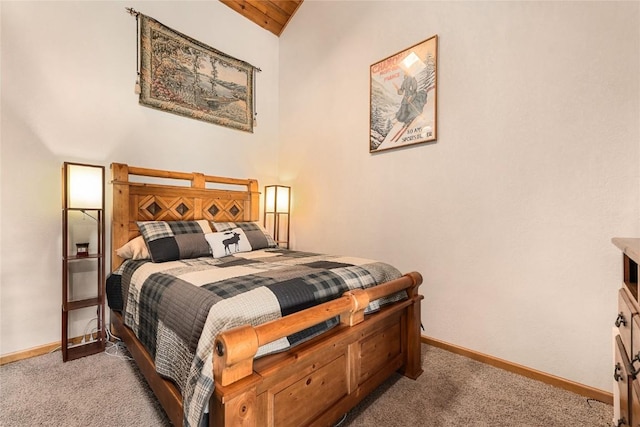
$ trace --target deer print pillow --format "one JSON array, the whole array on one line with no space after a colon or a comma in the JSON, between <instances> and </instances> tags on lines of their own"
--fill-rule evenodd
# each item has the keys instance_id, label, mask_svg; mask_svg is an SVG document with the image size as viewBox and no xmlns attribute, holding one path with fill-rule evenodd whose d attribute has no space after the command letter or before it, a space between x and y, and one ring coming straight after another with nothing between
<instances>
[{"instance_id":1,"label":"deer print pillow","mask_svg":"<svg viewBox=\"0 0 640 427\"><path fill-rule=\"evenodd\" d=\"M205 234L205 238L209 245L214 258L219 258L241 252L251 252L253 249L244 231L240 228L235 228L225 231Z\"/></svg>"},{"instance_id":2,"label":"deer print pillow","mask_svg":"<svg viewBox=\"0 0 640 427\"><path fill-rule=\"evenodd\" d=\"M266 230L259 224L255 222L211 222L214 229L219 232L223 231L227 231L234 228L241 228L244 232L253 250L277 247L276 243Z\"/></svg>"}]
</instances>

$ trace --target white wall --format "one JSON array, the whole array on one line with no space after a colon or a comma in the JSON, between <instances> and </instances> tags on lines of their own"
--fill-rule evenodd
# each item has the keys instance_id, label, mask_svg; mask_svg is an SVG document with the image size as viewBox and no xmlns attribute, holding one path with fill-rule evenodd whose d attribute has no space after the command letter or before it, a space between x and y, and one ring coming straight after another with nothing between
<instances>
[{"instance_id":1,"label":"white wall","mask_svg":"<svg viewBox=\"0 0 640 427\"><path fill-rule=\"evenodd\" d=\"M306 0L280 39L280 178L293 186L294 202L292 222L295 249L345 253L384 259L405 271L418 270L424 275L423 321L426 335L604 390L611 388L611 328L616 312L616 294L621 282L621 255L609 240L614 236L640 236L640 2L418 2L322 1ZM438 142L370 155L368 151L369 103L369 65L434 35L439 35L438 90Z\"/></svg>"},{"instance_id":2,"label":"white wall","mask_svg":"<svg viewBox=\"0 0 640 427\"><path fill-rule=\"evenodd\" d=\"M78 161L108 166L112 162L122 162L137 166L184 171L198 171L215 175L258 178L261 184L271 183L277 174L278 110L278 38L247 20L219 2L180 1L172 2L117 2L4 2L0 3L1 25L1 78L0 267L0 355L55 342L60 340L61 274L61 210L60 168L63 161ZM257 78L257 107L259 122L253 134L238 131L140 106L134 92L136 45L135 19L125 12L125 7L132 7L183 33L262 69Z\"/></svg>"},{"instance_id":3,"label":"white wall","mask_svg":"<svg viewBox=\"0 0 640 427\"><path fill-rule=\"evenodd\" d=\"M217 2L0 2L1 29L0 232L0 355L60 340L60 164L67 159L107 165L115 160L141 166L257 178L265 185L277 176L294 186L293 247L386 259L405 271L418 270L425 276L423 318L427 335L603 389L610 388L610 329L616 309L615 294L620 282L620 256L609 238L640 235L640 118L640 7L638 3L598 2L330 2L306 0L280 40ZM123 8L131 6L173 28L263 69L257 80L259 125L252 135L138 106L133 89L135 74L135 22ZM369 65L435 34L439 34L439 133L437 143L372 155L368 154Z\"/></svg>"}]
</instances>

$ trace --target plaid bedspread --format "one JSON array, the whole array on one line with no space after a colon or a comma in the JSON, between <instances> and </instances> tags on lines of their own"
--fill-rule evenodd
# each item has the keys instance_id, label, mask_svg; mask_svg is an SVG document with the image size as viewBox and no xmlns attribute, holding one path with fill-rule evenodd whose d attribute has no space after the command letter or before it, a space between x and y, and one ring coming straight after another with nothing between
<instances>
[{"instance_id":1,"label":"plaid bedspread","mask_svg":"<svg viewBox=\"0 0 640 427\"><path fill-rule=\"evenodd\" d=\"M125 324L132 329L154 359L157 373L175 382L183 394L184 426L197 426L204 412L213 389L212 353L215 336L224 330L246 324L257 325L333 299L352 289L370 287L400 277L402 273L388 264L360 258L327 255L278 249L265 249L216 259L208 257L160 263L127 260L118 271L121 275L124 306L123 312ZM283 350L309 339L338 324L339 319L335 318L262 347L257 351L259 356ZM367 310L371 311L386 303L407 297L404 292L381 301L374 301Z\"/></svg>"}]
</instances>

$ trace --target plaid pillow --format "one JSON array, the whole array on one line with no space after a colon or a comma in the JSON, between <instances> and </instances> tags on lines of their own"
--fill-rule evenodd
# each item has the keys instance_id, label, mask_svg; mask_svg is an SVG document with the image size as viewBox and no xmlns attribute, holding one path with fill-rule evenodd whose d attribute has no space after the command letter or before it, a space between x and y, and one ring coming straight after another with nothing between
<instances>
[{"instance_id":1,"label":"plaid pillow","mask_svg":"<svg viewBox=\"0 0 640 427\"><path fill-rule=\"evenodd\" d=\"M145 221L137 222L138 227L148 248L151 258L153 262L162 262L206 256L210 256L210 248L204 236L205 233L212 232L209 223L205 220L198 221Z\"/></svg>"},{"instance_id":2,"label":"plaid pillow","mask_svg":"<svg viewBox=\"0 0 640 427\"><path fill-rule=\"evenodd\" d=\"M237 228L241 228L248 240L252 250L277 247L277 244L265 229L257 223L253 222L211 222L216 231L221 232L228 231Z\"/></svg>"}]
</instances>

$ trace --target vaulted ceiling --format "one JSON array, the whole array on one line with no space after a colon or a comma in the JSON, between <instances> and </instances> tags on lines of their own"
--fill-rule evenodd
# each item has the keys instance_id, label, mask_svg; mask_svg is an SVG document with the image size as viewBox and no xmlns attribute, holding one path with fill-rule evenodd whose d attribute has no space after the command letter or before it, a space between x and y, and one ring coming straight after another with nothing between
<instances>
[{"instance_id":1,"label":"vaulted ceiling","mask_svg":"<svg viewBox=\"0 0 640 427\"><path fill-rule=\"evenodd\" d=\"M288 23L302 2L304 0L219 0L224 4L236 11L245 17L276 35L280 36Z\"/></svg>"}]
</instances>

